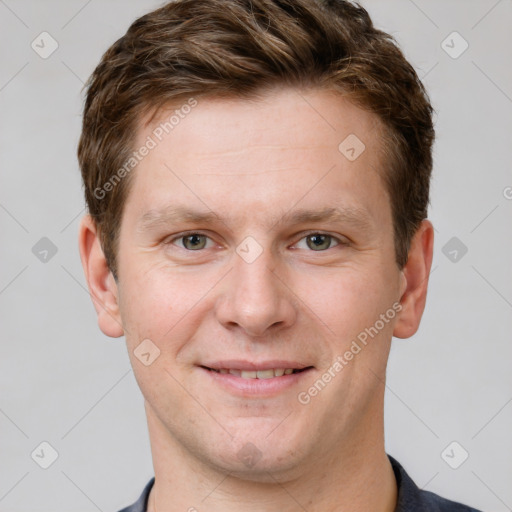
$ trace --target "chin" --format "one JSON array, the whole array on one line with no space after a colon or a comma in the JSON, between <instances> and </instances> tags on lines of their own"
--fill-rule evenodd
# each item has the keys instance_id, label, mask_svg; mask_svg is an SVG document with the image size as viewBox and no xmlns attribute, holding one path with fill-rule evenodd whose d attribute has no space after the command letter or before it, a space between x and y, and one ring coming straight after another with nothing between
<instances>
[{"instance_id":1,"label":"chin","mask_svg":"<svg viewBox=\"0 0 512 512\"><path fill-rule=\"evenodd\" d=\"M222 448L222 443L215 443L216 448L213 453L210 452L210 463L214 464L216 468L228 473L237 478L248 481L274 483L281 478L292 475L298 468L303 467L304 449L304 435L301 443L298 436L292 436L287 432L274 432L269 435L269 428L258 430L250 430L243 432L238 431L236 437L225 440L227 444Z\"/></svg>"},{"instance_id":2,"label":"chin","mask_svg":"<svg viewBox=\"0 0 512 512\"><path fill-rule=\"evenodd\" d=\"M292 456L290 452L281 454L261 454L254 456L254 451L251 458L247 458L243 461L239 460L238 453L235 457L228 460L224 457L220 466L217 464L216 470L221 469L232 477L245 481L274 484L278 481L286 481L292 479L297 471L302 465L298 459ZM253 448L248 449L251 445L247 443L245 450L252 452Z\"/></svg>"}]
</instances>

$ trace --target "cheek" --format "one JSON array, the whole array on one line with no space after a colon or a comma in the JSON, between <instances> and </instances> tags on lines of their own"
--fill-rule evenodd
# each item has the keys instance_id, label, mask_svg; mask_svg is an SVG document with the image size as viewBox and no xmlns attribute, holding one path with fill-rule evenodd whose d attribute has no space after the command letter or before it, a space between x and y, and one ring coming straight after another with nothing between
<instances>
[{"instance_id":1,"label":"cheek","mask_svg":"<svg viewBox=\"0 0 512 512\"><path fill-rule=\"evenodd\" d=\"M126 274L124 282L121 288L121 313L123 320L123 325L127 326L127 333L126 337L129 345L138 344L143 339L148 338L155 342L162 350L171 348L173 339L185 339L196 327L198 313L205 314L204 308L208 306L208 294L215 283L215 279L200 274L155 267L145 271L134 272L130 275Z\"/></svg>"},{"instance_id":2,"label":"cheek","mask_svg":"<svg viewBox=\"0 0 512 512\"><path fill-rule=\"evenodd\" d=\"M301 298L306 306L304 312L322 325L338 352L343 349L362 332L374 325L376 321L392 307L394 297L393 288L385 277L382 271L364 271L360 268L350 267L335 269L329 269L301 277L297 295ZM390 319L380 330L384 335L392 330Z\"/></svg>"}]
</instances>

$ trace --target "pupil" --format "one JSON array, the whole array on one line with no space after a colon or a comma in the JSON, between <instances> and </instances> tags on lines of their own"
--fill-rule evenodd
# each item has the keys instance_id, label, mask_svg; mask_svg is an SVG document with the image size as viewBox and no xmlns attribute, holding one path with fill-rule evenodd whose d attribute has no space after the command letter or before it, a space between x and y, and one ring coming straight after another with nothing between
<instances>
[{"instance_id":1,"label":"pupil","mask_svg":"<svg viewBox=\"0 0 512 512\"><path fill-rule=\"evenodd\" d=\"M185 238L185 247L193 249L201 248L202 245L204 245L202 238L201 240L202 235L190 235Z\"/></svg>"},{"instance_id":2,"label":"pupil","mask_svg":"<svg viewBox=\"0 0 512 512\"><path fill-rule=\"evenodd\" d=\"M308 238L312 241L312 246L309 247L315 250L328 248L330 244L330 237L327 235L312 235Z\"/></svg>"}]
</instances>

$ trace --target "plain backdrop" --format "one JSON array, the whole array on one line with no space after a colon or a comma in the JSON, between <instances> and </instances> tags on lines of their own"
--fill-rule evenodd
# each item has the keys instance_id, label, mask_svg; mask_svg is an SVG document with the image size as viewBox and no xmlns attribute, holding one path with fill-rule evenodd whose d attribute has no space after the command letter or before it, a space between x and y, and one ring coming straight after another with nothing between
<instances>
[{"instance_id":1,"label":"plain backdrop","mask_svg":"<svg viewBox=\"0 0 512 512\"><path fill-rule=\"evenodd\" d=\"M111 340L100 333L84 279L77 248L77 227L85 208L75 151L80 131L83 84L107 48L123 34L134 19L161 4L151 0L0 0L0 222L2 232L0 278L1 337L0 378L0 512L116 511L134 501L153 473L142 398L134 379L123 339ZM419 486L486 511L512 511L512 349L510 332L512 325L512 171L512 2L508 0L374 0L363 2L377 25L393 34L424 81L436 110L437 135L430 215L436 229L435 252L426 311L419 332L410 340L394 340L389 364L385 411L387 452L399 460ZM51 466L44 470L36 454L53 455L44 441L59 454ZM40 54L57 46L46 59Z\"/></svg>"}]
</instances>

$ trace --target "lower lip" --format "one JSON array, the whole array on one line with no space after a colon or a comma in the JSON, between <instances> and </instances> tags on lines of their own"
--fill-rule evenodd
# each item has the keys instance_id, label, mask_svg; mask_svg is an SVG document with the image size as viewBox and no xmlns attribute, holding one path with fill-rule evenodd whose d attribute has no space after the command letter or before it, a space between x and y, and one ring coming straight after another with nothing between
<instances>
[{"instance_id":1,"label":"lower lip","mask_svg":"<svg viewBox=\"0 0 512 512\"><path fill-rule=\"evenodd\" d=\"M230 374L223 374L200 367L200 369L208 375L215 382L219 384L229 391L242 396L253 396L257 397L274 395L294 386L310 375L313 368L309 368L301 372L265 379L247 379Z\"/></svg>"}]
</instances>

